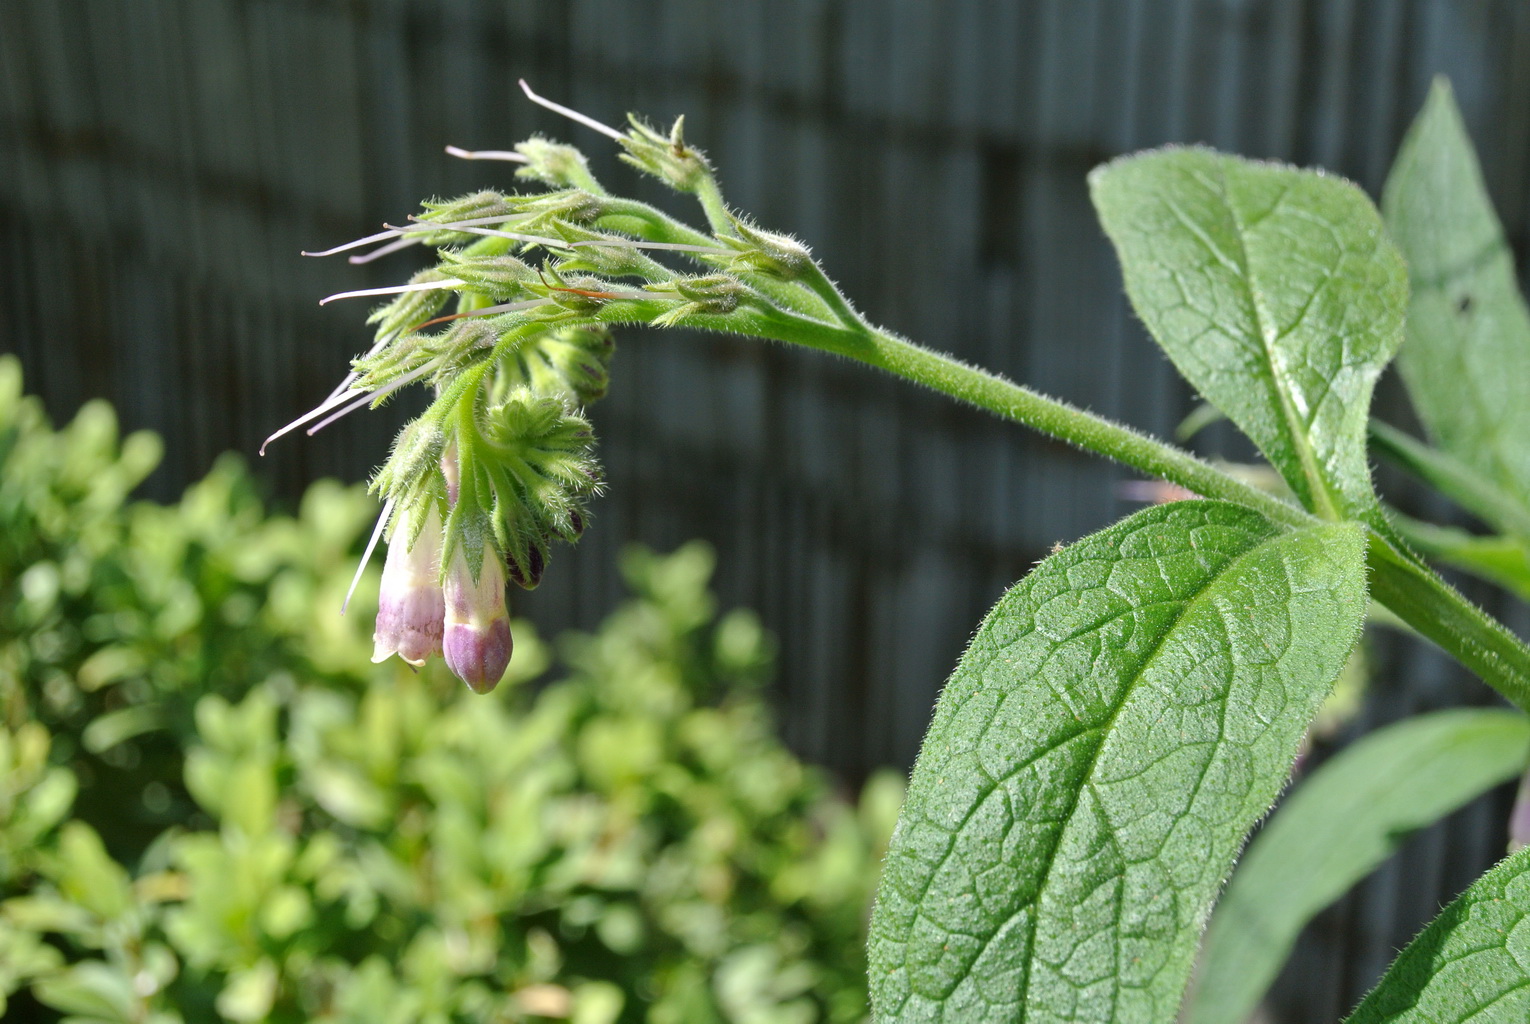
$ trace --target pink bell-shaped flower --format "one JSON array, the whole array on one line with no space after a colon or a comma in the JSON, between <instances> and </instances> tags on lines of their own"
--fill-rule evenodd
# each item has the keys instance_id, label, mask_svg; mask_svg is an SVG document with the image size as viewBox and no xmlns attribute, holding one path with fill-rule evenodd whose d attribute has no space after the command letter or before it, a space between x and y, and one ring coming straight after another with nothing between
<instances>
[{"instance_id":1,"label":"pink bell-shaped flower","mask_svg":"<svg viewBox=\"0 0 1530 1024\"><path fill-rule=\"evenodd\" d=\"M411 546L406 546L403 537L397 534L389 546L379 594L379 607L374 634L373 662L380 662L395 653L412 666L421 666L432 654L441 653L445 613L445 605L439 574L443 537L442 523L438 513L433 507L427 514L423 527Z\"/></svg>"},{"instance_id":2,"label":"pink bell-shaped flower","mask_svg":"<svg viewBox=\"0 0 1530 1024\"><path fill-rule=\"evenodd\" d=\"M503 562L492 550L486 550L478 580L474 582L464 554L459 547L453 558L445 582L445 625L442 647L449 668L474 692L482 694L494 689L509 664L513 645L505 597L506 578Z\"/></svg>"}]
</instances>

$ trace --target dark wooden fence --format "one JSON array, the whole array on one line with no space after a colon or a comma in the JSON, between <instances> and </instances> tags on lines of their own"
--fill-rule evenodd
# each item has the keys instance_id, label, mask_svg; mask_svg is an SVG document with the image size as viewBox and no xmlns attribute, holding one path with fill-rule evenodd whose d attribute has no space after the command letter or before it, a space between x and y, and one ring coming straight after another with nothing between
<instances>
[{"instance_id":1,"label":"dark wooden fence","mask_svg":"<svg viewBox=\"0 0 1530 1024\"><path fill-rule=\"evenodd\" d=\"M451 161L441 146L499 147L541 130L587 146L602 177L630 182L602 140L522 101L515 78L611 122L633 109L662 122L685 112L690 138L714 155L732 203L808 240L863 308L908 335L1156 433L1169 433L1193 400L1129 315L1113 258L1088 206L1084 173L1119 152L1189 141L1339 171L1375 193L1433 74L1451 75L1517 250L1530 226L1530 6L1510 0L1059 0L1028 2L597 0L506 2L362 0L5 0L0 9L0 335L60 419L91 395L114 400L126 425L162 431L169 454L149 490L170 497L228 447L253 454L265 434L324 395L365 340L360 307L316 307L326 292L400 281L411 269L403 256L363 268L298 258L298 249L345 240L409 212L421 197L510 182L508 167ZM910 763L939 686L986 607L1056 541L1071 540L1128 512L1118 469L862 370L797 352L709 337L630 333L621 339L612 396L595 413L612 486L580 548L559 553L543 587L518 605L548 631L593 624L618 596L613 555L628 540L665 547L699 535L718 547L723 599L757 608L780 638L779 718L791 744L852 782L875 765ZM1276 1020L1337 1020L1420 923L1502 852L1505 795L1499 793L1410 842L1396 860L1311 929L1275 997ZM318 474L359 480L382 456L408 402L281 444L256 469L287 499ZM1487 701L1487 692L1422 645L1382 643L1374 692L1359 728L1427 707ZM1241 454L1225 431L1210 431L1202 450ZM1394 419L1408 416L1393 386L1380 399Z\"/></svg>"}]
</instances>

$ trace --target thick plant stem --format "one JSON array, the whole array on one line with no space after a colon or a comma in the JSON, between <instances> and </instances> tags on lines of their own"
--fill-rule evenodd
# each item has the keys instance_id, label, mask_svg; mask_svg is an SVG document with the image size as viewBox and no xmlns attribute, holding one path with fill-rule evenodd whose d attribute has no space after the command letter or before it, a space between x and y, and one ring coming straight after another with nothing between
<instances>
[{"instance_id":1,"label":"thick plant stem","mask_svg":"<svg viewBox=\"0 0 1530 1024\"><path fill-rule=\"evenodd\" d=\"M1462 596L1433 571L1406 558L1374 532L1369 536L1368 564L1371 570L1371 596L1469 668L1517 707L1530 713L1530 649L1502 624Z\"/></svg>"},{"instance_id":2,"label":"thick plant stem","mask_svg":"<svg viewBox=\"0 0 1530 1024\"><path fill-rule=\"evenodd\" d=\"M1232 501L1255 509L1274 521L1292 526L1315 525L1319 519L1276 496L1250 486L1189 453L1126 427L883 331L836 328L792 316L773 337L825 350L864 362L1059 439L1176 484L1202 496Z\"/></svg>"},{"instance_id":3,"label":"thick plant stem","mask_svg":"<svg viewBox=\"0 0 1530 1024\"><path fill-rule=\"evenodd\" d=\"M1238 480L1214 466L1174 446L863 323L842 326L761 303L729 315L698 315L687 319L688 325L797 344L866 363L1206 497L1242 504L1285 526L1301 528L1325 522L1307 511ZM1392 536L1396 533L1380 514L1366 522L1373 597L1480 677L1516 706L1530 713L1530 648L1500 623L1467 600ZM668 308L668 302L609 302L598 317L606 323L648 324Z\"/></svg>"},{"instance_id":4,"label":"thick plant stem","mask_svg":"<svg viewBox=\"0 0 1530 1024\"><path fill-rule=\"evenodd\" d=\"M1190 454L1138 432L875 328L841 329L793 317L770 335L862 361L1202 495L1246 505L1289 527L1313 525L1322 520L1272 495L1251 487ZM1530 647L1370 525L1367 559L1375 598L1478 675L1517 707L1530 713Z\"/></svg>"}]
</instances>

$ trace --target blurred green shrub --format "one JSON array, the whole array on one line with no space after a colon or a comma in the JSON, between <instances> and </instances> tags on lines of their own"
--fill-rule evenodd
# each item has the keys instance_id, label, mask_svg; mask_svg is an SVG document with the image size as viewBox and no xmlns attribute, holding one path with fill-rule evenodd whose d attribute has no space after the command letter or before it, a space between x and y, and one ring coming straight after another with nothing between
<instances>
[{"instance_id":1,"label":"blurred green shrub","mask_svg":"<svg viewBox=\"0 0 1530 1024\"><path fill-rule=\"evenodd\" d=\"M158 441L143 433L119 441L111 409L93 403L57 432L23 390L16 361L0 357L0 1003L7 1020L98 1022L249 1021L404 1022L571 1020L579 1024L799 1024L865 1019L863 927L878 860L901 798L901 780L878 776L851 806L776 741L757 687L770 673L770 642L750 613L719 614L707 589L713 558L700 544L663 557L635 549L622 565L633 596L596 632L563 642L561 680L529 687L553 659L525 623L518 623L512 675L492 698L470 694L441 670L369 665L371 608L334 615L349 580L358 538L375 513L361 489L315 484L295 518L267 516L240 462L226 458L174 507L126 501L158 459Z\"/></svg>"}]
</instances>

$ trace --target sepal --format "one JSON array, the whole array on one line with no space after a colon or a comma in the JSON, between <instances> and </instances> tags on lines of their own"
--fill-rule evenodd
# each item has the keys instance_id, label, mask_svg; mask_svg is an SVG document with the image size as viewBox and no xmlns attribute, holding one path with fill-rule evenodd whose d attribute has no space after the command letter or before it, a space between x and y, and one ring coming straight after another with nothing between
<instances>
[{"instance_id":1,"label":"sepal","mask_svg":"<svg viewBox=\"0 0 1530 1024\"><path fill-rule=\"evenodd\" d=\"M703 152L686 145L683 134L684 116L678 117L666 135L634 116L629 116L630 129L618 140L625 150L621 157L623 161L658 178L679 191L697 194L711 180L713 171Z\"/></svg>"},{"instance_id":2,"label":"sepal","mask_svg":"<svg viewBox=\"0 0 1530 1024\"><path fill-rule=\"evenodd\" d=\"M538 181L553 188L566 188L593 181L586 158L578 148L537 135L514 146L516 152L526 158L526 165L516 171L517 177Z\"/></svg>"},{"instance_id":3,"label":"sepal","mask_svg":"<svg viewBox=\"0 0 1530 1024\"><path fill-rule=\"evenodd\" d=\"M718 242L736 251L730 262L730 268L736 272L753 272L788 281L798 279L812 262L811 251L807 245L788 235L766 231L739 218L733 218L732 225L737 237L718 235Z\"/></svg>"}]
</instances>

